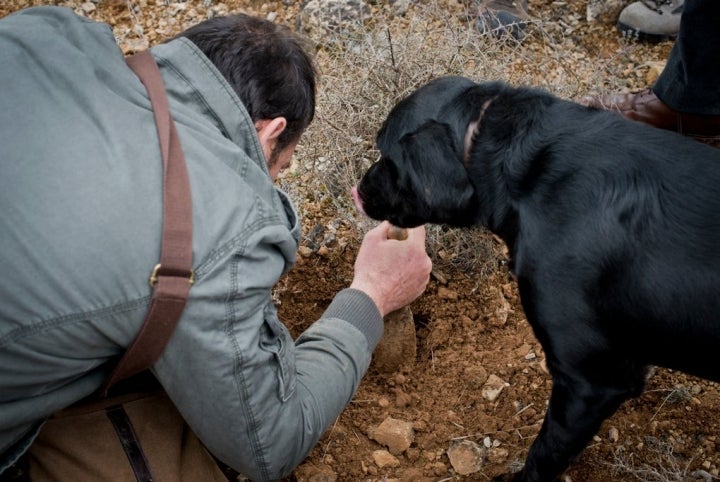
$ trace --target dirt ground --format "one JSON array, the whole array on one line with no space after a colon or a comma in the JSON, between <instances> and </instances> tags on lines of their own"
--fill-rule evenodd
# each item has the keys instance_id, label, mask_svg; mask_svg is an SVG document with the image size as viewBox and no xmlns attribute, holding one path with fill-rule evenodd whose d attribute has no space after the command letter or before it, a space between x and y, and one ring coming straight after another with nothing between
<instances>
[{"instance_id":1,"label":"dirt ground","mask_svg":"<svg viewBox=\"0 0 720 482\"><path fill-rule=\"evenodd\" d=\"M328 480L407 481L487 480L511 467L519 468L542 422L551 383L543 364L543 353L521 310L514 280L503 265L500 253L497 271L481 279L468 274L437 273L424 296L411 306L417 332L416 359L406 361L397 372L385 373L373 364L353 401L290 480L324 481ZM717 384L658 368L648 383L646 394L624 405L604 426L567 475L574 481L674 481L697 480L689 475L698 469L716 475L720 462L720 388ZM342 256L305 258L283 283L281 313L295 334L320 315L336 290L348 284L354 250L349 248ZM387 448L371 439L372 430L389 417L413 423L414 439L409 449L397 457L397 466L377 467L372 453ZM489 448L480 472L464 476L456 475L446 453L450 446L460 440L470 440ZM483 396L484 385L492 374L506 383L498 398L492 402Z\"/></svg>"},{"instance_id":2,"label":"dirt ground","mask_svg":"<svg viewBox=\"0 0 720 482\"><path fill-rule=\"evenodd\" d=\"M519 302L516 283L506 267L505 248L488 234L486 242L492 247L492 269L480 274L444 267L435 272L425 295L411 306L416 332L415 357L406 359L398 370L388 373L373 363L353 400L288 481L368 481L437 482L455 480L488 480L510 468L519 469L541 424L552 382L544 366L544 355L527 322ZM642 396L625 404L604 425L567 474L572 481L659 481L720 480L720 385L664 369L656 370ZM295 269L281 281L277 293L281 317L295 336L320 316L336 292L349 285L357 242L337 243L337 239L353 239L351 227L342 221L329 203L303 207L307 219L302 254ZM412 425L410 448L390 456L378 452L389 448L371 438L374 430L389 417ZM98 3L74 3L95 19L112 20L117 27L128 21L128 1L105 0ZM463 441L474 442L483 456L479 470L462 476L450 460L447 450ZM280 20L293 18L301 2L241 0L226 3L230 8L263 13L278 11ZM596 49L613 49L618 35L612 26L597 27L583 42L596 44ZM530 4L540 16L564 1L538 0ZM144 9L195 8L178 3L142 2ZM34 2L10 1L0 4L0 16ZM651 47L654 58L663 58L672 44ZM332 224L333 243L317 242ZM499 393L485 390L488 381L498 383Z\"/></svg>"},{"instance_id":3,"label":"dirt ground","mask_svg":"<svg viewBox=\"0 0 720 482\"><path fill-rule=\"evenodd\" d=\"M516 283L506 267L505 247L489 235L486 244L492 247L495 268L481 274L447 268L435 273L425 295L411 306L416 330L416 356L406 361L398 371L387 373L373 363L354 399L289 481L429 481L471 480L486 481L503 472L520 467L541 425L552 382L544 366L544 357L520 306ZM600 482L720 480L720 385L658 367L649 381L644 395L623 405L605 424L566 475L567 480ZM329 305L334 293L349 283L356 246L331 247L319 256L315 239L311 236L305 238L307 253L283 283L279 295L281 317L297 335ZM373 439L373 431L388 418L412 423L414 439L407 450L387 460L376 453L389 448ZM483 460L479 471L461 476L448 455L448 449L462 441L472 441L480 447ZM617 48L618 36L613 24L591 26L578 32L579 43L590 49L611 51ZM315 233L338 217L336 213L311 206L306 234ZM566 2L530 1L536 15L550 17L553 7ZM648 47L647 59L665 59L672 45L668 42ZM489 379L493 384L499 379L503 389L492 401L483 394ZM632 80L642 85L646 78ZM342 224L336 238L342 238Z\"/></svg>"}]
</instances>

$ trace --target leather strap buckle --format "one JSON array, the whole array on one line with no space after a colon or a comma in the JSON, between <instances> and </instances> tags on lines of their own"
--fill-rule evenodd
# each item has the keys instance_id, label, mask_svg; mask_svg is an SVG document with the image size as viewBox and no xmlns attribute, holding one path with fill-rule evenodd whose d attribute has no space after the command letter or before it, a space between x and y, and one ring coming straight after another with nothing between
<instances>
[{"instance_id":1,"label":"leather strap buckle","mask_svg":"<svg viewBox=\"0 0 720 482\"><path fill-rule=\"evenodd\" d=\"M162 269L162 265L159 263L155 265L149 278L149 283L151 287L154 287L157 283L159 275L159 271ZM190 270L187 276L189 285L193 285L195 281L195 275L194 270Z\"/></svg>"}]
</instances>

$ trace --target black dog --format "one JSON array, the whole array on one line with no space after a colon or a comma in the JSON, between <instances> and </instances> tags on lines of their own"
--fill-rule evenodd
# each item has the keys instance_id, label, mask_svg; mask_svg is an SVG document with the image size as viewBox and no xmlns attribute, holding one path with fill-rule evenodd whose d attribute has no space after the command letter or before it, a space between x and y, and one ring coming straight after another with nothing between
<instances>
[{"instance_id":1,"label":"black dog","mask_svg":"<svg viewBox=\"0 0 720 482\"><path fill-rule=\"evenodd\" d=\"M523 471L497 480L555 481L611 414L627 399L641 394L648 365L666 366L718 381L720 374L717 352L720 348L720 151L683 136L627 120L617 114L588 108L531 88L513 88L501 83L477 84L461 77L445 77L431 82L400 102L390 113L376 139L382 158L366 172L353 196L368 216L408 228L431 222L456 226L483 225L501 237L509 248L525 314L545 352L554 384L543 427L530 449Z\"/></svg>"}]
</instances>

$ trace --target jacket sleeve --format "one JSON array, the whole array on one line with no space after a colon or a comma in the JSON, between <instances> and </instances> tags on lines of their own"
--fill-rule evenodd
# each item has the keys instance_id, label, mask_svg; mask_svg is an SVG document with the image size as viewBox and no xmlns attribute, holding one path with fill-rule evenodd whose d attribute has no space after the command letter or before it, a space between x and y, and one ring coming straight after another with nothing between
<instances>
[{"instance_id":1,"label":"jacket sleeve","mask_svg":"<svg viewBox=\"0 0 720 482\"><path fill-rule=\"evenodd\" d=\"M382 335L383 323L379 312L370 298L360 291L349 289L339 292L322 317L294 341L278 317L271 299L271 291L284 270L283 259L277 247L277 237L281 231L256 226L254 235L211 266L199 267L196 271L198 281L191 291L191 299L167 348L155 367L156 374L170 396L191 427L214 455L227 464L255 481L278 479L290 473L305 457L353 397L370 362L372 352Z\"/></svg>"}]
</instances>

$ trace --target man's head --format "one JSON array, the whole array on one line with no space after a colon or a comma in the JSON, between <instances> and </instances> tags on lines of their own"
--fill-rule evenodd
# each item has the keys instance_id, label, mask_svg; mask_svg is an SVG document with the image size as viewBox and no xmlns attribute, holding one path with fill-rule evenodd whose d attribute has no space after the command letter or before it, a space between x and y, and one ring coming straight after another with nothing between
<instances>
[{"instance_id":1,"label":"man's head","mask_svg":"<svg viewBox=\"0 0 720 482\"><path fill-rule=\"evenodd\" d=\"M190 28L177 36L189 38L208 57L228 81L243 102L257 130L273 178L288 164L301 135L314 118L316 85L316 71L312 58L304 47L302 39L285 27L263 19L243 14L212 18Z\"/></svg>"}]
</instances>

